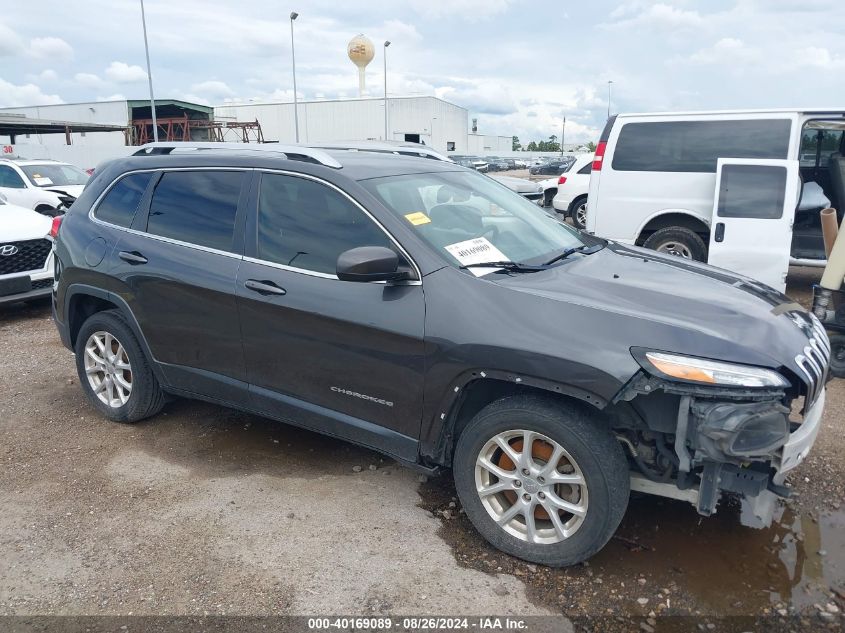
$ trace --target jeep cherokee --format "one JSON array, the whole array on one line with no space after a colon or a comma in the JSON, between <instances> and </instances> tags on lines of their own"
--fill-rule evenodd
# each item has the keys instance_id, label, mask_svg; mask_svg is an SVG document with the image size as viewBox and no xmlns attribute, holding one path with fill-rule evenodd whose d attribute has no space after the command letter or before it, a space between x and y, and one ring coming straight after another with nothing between
<instances>
[{"instance_id":1,"label":"jeep cherokee","mask_svg":"<svg viewBox=\"0 0 845 633\"><path fill-rule=\"evenodd\" d=\"M451 467L462 506L479 532L494 545L523 559L558 566L580 562L600 550L620 524L631 490L685 500L709 516L725 494L741 498L743 523L769 523L777 497L789 494L784 475L805 458L819 432L830 347L819 321L785 296L753 280L705 265L581 234L489 178L452 163L363 151L332 151L300 145L153 144L102 167L64 218L56 244L54 317L63 343L75 353L80 383L94 407L111 420L130 424L159 412L168 394L220 403L360 444L427 472Z\"/></svg>"}]
</instances>

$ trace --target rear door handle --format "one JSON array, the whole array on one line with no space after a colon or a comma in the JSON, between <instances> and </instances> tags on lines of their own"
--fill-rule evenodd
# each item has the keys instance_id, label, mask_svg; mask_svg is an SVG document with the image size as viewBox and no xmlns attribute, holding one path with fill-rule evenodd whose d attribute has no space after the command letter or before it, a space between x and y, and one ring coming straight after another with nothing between
<instances>
[{"instance_id":1,"label":"rear door handle","mask_svg":"<svg viewBox=\"0 0 845 633\"><path fill-rule=\"evenodd\" d=\"M714 234L714 238L715 242L722 242L724 239L725 227L725 223L719 222L716 226Z\"/></svg>"},{"instance_id":2,"label":"rear door handle","mask_svg":"<svg viewBox=\"0 0 845 633\"><path fill-rule=\"evenodd\" d=\"M272 281L248 279L245 283L245 287L258 293L264 295L286 295L286 290L280 287Z\"/></svg>"},{"instance_id":3,"label":"rear door handle","mask_svg":"<svg viewBox=\"0 0 845 633\"><path fill-rule=\"evenodd\" d=\"M149 261L146 257L136 251L128 252L130 251L120 251L119 254L119 258L126 262L134 265L141 264L145 264Z\"/></svg>"}]
</instances>

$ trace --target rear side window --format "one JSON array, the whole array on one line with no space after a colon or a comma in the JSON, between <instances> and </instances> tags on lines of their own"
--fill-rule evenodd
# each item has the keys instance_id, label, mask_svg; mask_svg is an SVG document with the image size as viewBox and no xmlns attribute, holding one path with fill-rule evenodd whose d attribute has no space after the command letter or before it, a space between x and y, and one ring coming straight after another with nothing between
<instances>
[{"instance_id":1,"label":"rear side window","mask_svg":"<svg viewBox=\"0 0 845 633\"><path fill-rule=\"evenodd\" d=\"M591 174L592 168L592 163L588 163L582 167L577 173L582 174Z\"/></svg>"},{"instance_id":2,"label":"rear side window","mask_svg":"<svg viewBox=\"0 0 845 633\"><path fill-rule=\"evenodd\" d=\"M692 121L627 123L622 127L613 157L612 168L618 171L689 172L716 173L717 158L746 158L787 159L791 121L786 119L772 120Z\"/></svg>"},{"instance_id":3,"label":"rear side window","mask_svg":"<svg viewBox=\"0 0 845 633\"><path fill-rule=\"evenodd\" d=\"M276 174L262 174L260 186L257 231L257 257L262 260L322 273L335 274L338 256L348 249L364 246L394 247L389 238L372 220L347 198L331 188L308 179Z\"/></svg>"},{"instance_id":4,"label":"rear side window","mask_svg":"<svg viewBox=\"0 0 845 633\"><path fill-rule=\"evenodd\" d=\"M125 228L130 226L138 209L139 205L152 176L152 172L132 174L121 178L108 192L96 209L95 216L99 220Z\"/></svg>"},{"instance_id":5,"label":"rear side window","mask_svg":"<svg viewBox=\"0 0 845 633\"><path fill-rule=\"evenodd\" d=\"M784 209L786 178L786 168L779 166L747 165L724 165L722 169L717 215L721 217L768 219L778 219L782 217Z\"/></svg>"},{"instance_id":6,"label":"rear side window","mask_svg":"<svg viewBox=\"0 0 845 633\"><path fill-rule=\"evenodd\" d=\"M179 171L164 173L155 188L150 205L147 232L152 234L223 251L232 251L234 235L235 219L244 173L229 171Z\"/></svg>"}]
</instances>

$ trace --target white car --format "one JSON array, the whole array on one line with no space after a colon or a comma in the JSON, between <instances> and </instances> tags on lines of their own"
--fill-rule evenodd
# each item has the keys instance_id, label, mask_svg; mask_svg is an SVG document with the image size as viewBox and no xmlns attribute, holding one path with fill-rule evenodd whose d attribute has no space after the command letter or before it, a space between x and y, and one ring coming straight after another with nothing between
<instances>
[{"instance_id":1,"label":"white car","mask_svg":"<svg viewBox=\"0 0 845 633\"><path fill-rule=\"evenodd\" d=\"M47 215L54 216L70 205L81 193L89 177L84 171L70 164L46 160L0 159L0 194L4 195L8 203L31 209Z\"/></svg>"},{"instance_id":2,"label":"white car","mask_svg":"<svg viewBox=\"0 0 845 633\"><path fill-rule=\"evenodd\" d=\"M593 154L584 154L577 157L574 163L567 172L561 175L557 180L557 192L553 199L552 204L555 210L560 213L569 216L576 227L583 230L586 226L587 210L587 200L589 189L593 158Z\"/></svg>"},{"instance_id":3,"label":"white car","mask_svg":"<svg viewBox=\"0 0 845 633\"><path fill-rule=\"evenodd\" d=\"M4 196L0 195L0 304L4 304L34 299L49 296L52 290L54 260L52 251L53 239L61 221L60 217L52 219L30 209L6 203Z\"/></svg>"}]
</instances>

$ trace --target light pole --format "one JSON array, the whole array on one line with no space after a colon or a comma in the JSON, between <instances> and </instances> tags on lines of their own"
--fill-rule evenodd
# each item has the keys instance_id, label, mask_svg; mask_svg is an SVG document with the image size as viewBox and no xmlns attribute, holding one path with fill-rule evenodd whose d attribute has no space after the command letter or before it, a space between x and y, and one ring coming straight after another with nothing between
<instances>
[{"instance_id":1,"label":"light pole","mask_svg":"<svg viewBox=\"0 0 845 633\"><path fill-rule=\"evenodd\" d=\"M155 104L151 71L149 51L144 6L144 1L140 0L145 50L149 89L150 96L151 114L153 130L153 137L155 142L158 142L158 136L156 112Z\"/></svg>"},{"instance_id":2,"label":"light pole","mask_svg":"<svg viewBox=\"0 0 845 633\"><path fill-rule=\"evenodd\" d=\"M565 130L566 118L564 115L563 119L561 132L561 139L560 144L561 154L563 157L564 151L564 146Z\"/></svg>"},{"instance_id":3,"label":"light pole","mask_svg":"<svg viewBox=\"0 0 845 633\"><path fill-rule=\"evenodd\" d=\"M291 45L292 63L293 87L294 107L295 129L295 137L296 143L299 143L298 110L298 106L296 80L295 60L294 41L294 22L297 18L299 14L295 12L290 12Z\"/></svg>"},{"instance_id":4,"label":"light pole","mask_svg":"<svg viewBox=\"0 0 845 633\"><path fill-rule=\"evenodd\" d=\"M385 41L383 54L384 60L384 110L385 132L385 141L389 140L389 119L388 104L387 81L387 49L391 43L390 41Z\"/></svg>"},{"instance_id":5,"label":"light pole","mask_svg":"<svg viewBox=\"0 0 845 633\"><path fill-rule=\"evenodd\" d=\"M614 81L610 80L606 83L608 83L608 101L607 116L608 120L610 118L611 108L611 104L612 86L613 82Z\"/></svg>"}]
</instances>

